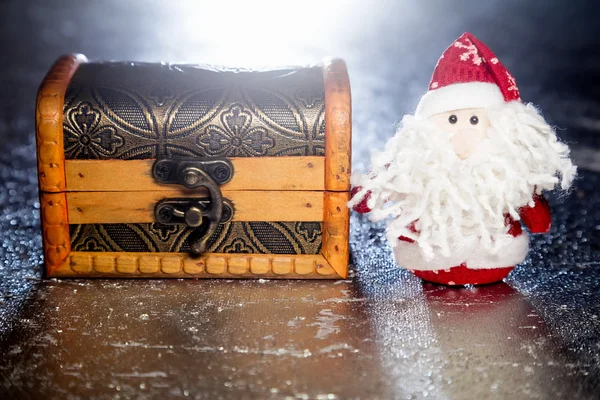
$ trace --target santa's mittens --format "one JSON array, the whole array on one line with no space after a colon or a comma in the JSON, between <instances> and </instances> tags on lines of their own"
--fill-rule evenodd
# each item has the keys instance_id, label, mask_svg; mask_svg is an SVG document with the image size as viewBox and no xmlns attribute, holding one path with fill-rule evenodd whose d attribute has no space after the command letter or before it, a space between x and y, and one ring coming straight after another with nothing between
<instances>
[{"instance_id":1,"label":"santa's mittens","mask_svg":"<svg viewBox=\"0 0 600 400\"><path fill-rule=\"evenodd\" d=\"M369 190L364 197L359 203L354 206L353 205L353 210L357 212L362 214L370 212L371 210L367 205L367 201L369 200L371 196L371 192ZM354 197L362 188L363 187L360 186L352 188L351 193L351 197Z\"/></svg>"},{"instance_id":2,"label":"santa's mittens","mask_svg":"<svg viewBox=\"0 0 600 400\"><path fill-rule=\"evenodd\" d=\"M429 282L452 286L477 285L488 284L498 282L507 277L514 267L486 269L469 269L464 264L460 266L454 267L448 270L427 271L421 270L411 270L418 277Z\"/></svg>"},{"instance_id":3,"label":"santa's mittens","mask_svg":"<svg viewBox=\"0 0 600 400\"><path fill-rule=\"evenodd\" d=\"M527 226L531 233L547 233L550 231L552 219L551 214L550 207L546 199L541 195L534 195L533 200L534 204L531 208L528 204L519 210L519 214L523 223Z\"/></svg>"}]
</instances>

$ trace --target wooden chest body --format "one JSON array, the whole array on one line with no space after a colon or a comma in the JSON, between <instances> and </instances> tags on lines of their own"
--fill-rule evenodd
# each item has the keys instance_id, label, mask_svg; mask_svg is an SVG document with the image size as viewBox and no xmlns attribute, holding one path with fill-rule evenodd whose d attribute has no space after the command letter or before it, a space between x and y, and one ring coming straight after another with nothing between
<instances>
[{"instance_id":1,"label":"wooden chest body","mask_svg":"<svg viewBox=\"0 0 600 400\"><path fill-rule=\"evenodd\" d=\"M121 63L87 63L84 56L64 56L58 59L39 89L36 111L36 126L44 250L47 276L82 277L168 277L345 278L348 264L348 209L351 144L351 110L349 81L344 63L336 59L320 67L261 72L218 71L191 66ZM234 169L230 180L218 187L223 198L232 206L232 220L218 225L201 254L191 254L190 247L194 237L202 235L199 228L178 224L166 225L156 221L155 208L162 199L206 199L210 192L204 187L189 189L179 185L160 183L152 172L156 159L178 160L183 159L227 159Z\"/></svg>"}]
</instances>

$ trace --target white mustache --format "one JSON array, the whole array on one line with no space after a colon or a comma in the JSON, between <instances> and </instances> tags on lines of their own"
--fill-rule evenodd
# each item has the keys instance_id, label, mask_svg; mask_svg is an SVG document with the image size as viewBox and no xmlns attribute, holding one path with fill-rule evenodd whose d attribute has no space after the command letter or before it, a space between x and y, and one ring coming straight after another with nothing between
<instances>
[{"instance_id":1,"label":"white mustache","mask_svg":"<svg viewBox=\"0 0 600 400\"><path fill-rule=\"evenodd\" d=\"M576 174L576 167L569 161L569 148L558 140L554 131L533 106L512 101L500 109L489 110L490 126L487 137L469 157L463 161L452 150L449 134L440 130L435 124L421 117L406 116L400 129L388 142L383 151L373 151L371 173L353 176L353 184L364 188L348 204L352 206L359 203L368 191L372 193L368 205L372 211L370 216L373 221L387 219L389 237L405 236L415 240L426 258L433 258L437 253L447 256L452 249L475 237L479 238L490 254L497 252L507 234L504 215L509 214L515 220L519 220L518 209L532 202L532 195L559 186L564 190L569 188ZM407 227L414 222L418 232L413 232Z\"/></svg>"}]
</instances>

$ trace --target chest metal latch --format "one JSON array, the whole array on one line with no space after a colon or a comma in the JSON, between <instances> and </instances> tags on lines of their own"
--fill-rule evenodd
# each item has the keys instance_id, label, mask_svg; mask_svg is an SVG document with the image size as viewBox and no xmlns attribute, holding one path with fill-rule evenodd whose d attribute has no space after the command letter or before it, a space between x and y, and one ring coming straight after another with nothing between
<instances>
[{"instance_id":1,"label":"chest metal latch","mask_svg":"<svg viewBox=\"0 0 600 400\"><path fill-rule=\"evenodd\" d=\"M219 186L230 181L233 175L233 166L229 160L222 158L162 158L155 161L152 168L152 174L154 179L161 183L181 185L188 189L196 189L205 188L208 192L208 198L164 198L155 205L154 214L157 222L168 225L176 225L183 224L191 227L204 228L190 235L190 246L193 253L200 254L206 251L208 239L215 233L219 224L229 222L233 217L234 210L233 205L229 200L223 198Z\"/></svg>"}]
</instances>

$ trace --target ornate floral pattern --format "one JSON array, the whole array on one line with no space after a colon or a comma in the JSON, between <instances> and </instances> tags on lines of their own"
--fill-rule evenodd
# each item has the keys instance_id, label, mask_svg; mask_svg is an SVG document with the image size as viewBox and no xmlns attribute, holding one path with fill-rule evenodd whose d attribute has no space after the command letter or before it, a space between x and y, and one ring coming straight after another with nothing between
<instances>
[{"instance_id":1,"label":"ornate floral pattern","mask_svg":"<svg viewBox=\"0 0 600 400\"><path fill-rule=\"evenodd\" d=\"M304 104L305 107L310 109L315 107L319 103L324 101L324 93L319 88L307 86L299 89L296 95L296 99Z\"/></svg>"},{"instance_id":2,"label":"ornate floral pattern","mask_svg":"<svg viewBox=\"0 0 600 400\"><path fill-rule=\"evenodd\" d=\"M171 237L171 236L176 234L180 231L180 227L176 225L166 225L158 223L151 223L149 226L149 230L158 237L161 241L168 241Z\"/></svg>"},{"instance_id":3,"label":"ornate floral pattern","mask_svg":"<svg viewBox=\"0 0 600 400\"><path fill-rule=\"evenodd\" d=\"M171 89L165 86L157 86L150 90L148 96L154 103L157 107L161 107L165 105L168 100L173 99L174 95Z\"/></svg>"},{"instance_id":4,"label":"ornate floral pattern","mask_svg":"<svg viewBox=\"0 0 600 400\"><path fill-rule=\"evenodd\" d=\"M100 252L104 252L109 251L108 249L105 245L101 244L99 240L96 238L92 237L87 240L80 246L79 246L77 250L79 251Z\"/></svg>"},{"instance_id":5,"label":"ornate floral pattern","mask_svg":"<svg viewBox=\"0 0 600 400\"><path fill-rule=\"evenodd\" d=\"M79 67L70 84L64 110L65 155L67 159L151 159L159 157L194 156L217 156L232 157L325 155L323 70L319 68L258 72L225 72L192 66L177 66L158 64L112 63L86 63ZM321 247L321 223L315 221L313 229L308 225L298 229L299 222L233 222L219 227L217 233L209 241L209 252L246 252L272 254L319 254ZM149 224L104 224L74 225L70 226L72 248L79 251L188 252L190 237L199 231L182 226L168 227Z\"/></svg>"},{"instance_id":6,"label":"ornate floral pattern","mask_svg":"<svg viewBox=\"0 0 600 400\"><path fill-rule=\"evenodd\" d=\"M301 222L295 225L295 232L305 238L308 242L312 243L320 237L321 233L321 223L317 222Z\"/></svg>"},{"instance_id":7,"label":"ornate floral pattern","mask_svg":"<svg viewBox=\"0 0 600 400\"><path fill-rule=\"evenodd\" d=\"M208 251L214 253L297 254L317 254L321 252L322 226L321 222L231 222L224 225L220 225L213 237L208 242ZM198 230L181 225L169 226L152 223L146 224L106 224L70 225L71 246L75 251L116 251L139 252L190 252L189 243L191 236L195 234Z\"/></svg>"},{"instance_id":8,"label":"ornate floral pattern","mask_svg":"<svg viewBox=\"0 0 600 400\"><path fill-rule=\"evenodd\" d=\"M101 116L100 112L92 107L91 103L87 102L82 102L76 107L70 110L67 115L68 123L64 124L65 142L65 153L68 158L93 159L115 154L118 148L124 144L123 138L116 134L115 128L111 126L99 126Z\"/></svg>"},{"instance_id":9,"label":"ornate floral pattern","mask_svg":"<svg viewBox=\"0 0 600 400\"><path fill-rule=\"evenodd\" d=\"M227 111L221 114L221 120L225 130L216 125L210 125L206 128L204 134L197 137L197 144L205 150L207 154L215 156L229 155L238 156L262 156L266 154L266 151L274 146L274 140L263 127L250 127L252 122L252 117L251 113L245 110L241 104L232 104Z\"/></svg>"},{"instance_id":10,"label":"ornate floral pattern","mask_svg":"<svg viewBox=\"0 0 600 400\"><path fill-rule=\"evenodd\" d=\"M253 249L251 247L247 246L245 242L240 238L238 238L234 240L230 244L224 247L224 252L227 253L241 253L248 254L253 253Z\"/></svg>"},{"instance_id":11,"label":"ornate floral pattern","mask_svg":"<svg viewBox=\"0 0 600 400\"><path fill-rule=\"evenodd\" d=\"M321 68L303 68L292 70L231 72L184 65L121 63L85 63L78 68L68 88L64 106L65 154L67 159L144 159L161 157L190 156L206 157L215 155L229 157L276 156L323 156L325 147L324 122L324 91L323 72Z\"/></svg>"}]
</instances>

